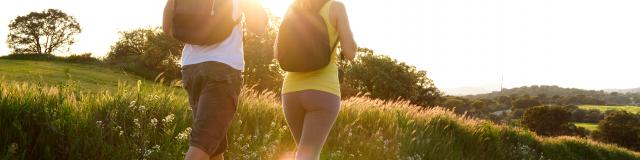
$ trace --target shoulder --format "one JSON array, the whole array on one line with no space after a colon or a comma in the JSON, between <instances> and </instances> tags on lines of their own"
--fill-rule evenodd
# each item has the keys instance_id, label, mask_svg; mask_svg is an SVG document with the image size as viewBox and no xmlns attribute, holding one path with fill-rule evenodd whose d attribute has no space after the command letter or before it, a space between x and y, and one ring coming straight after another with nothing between
<instances>
[{"instance_id":1,"label":"shoulder","mask_svg":"<svg viewBox=\"0 0 640 160\"><path fill-rule=\"evenodd\" d=\"M331 5L331 10L332 12L337 13L343 12L347 9L344 8L346 8L344 3L339 1L333 1L333 3Z\"/></svg>"}]
</instances>

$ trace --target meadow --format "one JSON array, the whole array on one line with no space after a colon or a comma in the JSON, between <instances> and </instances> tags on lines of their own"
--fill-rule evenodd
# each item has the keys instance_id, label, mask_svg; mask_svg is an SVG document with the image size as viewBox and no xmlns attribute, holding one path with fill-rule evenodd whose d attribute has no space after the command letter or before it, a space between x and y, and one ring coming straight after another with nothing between
<instances>
[{"instance_id":1,"label":"meadow","mask_svg":"<svg viewBox=\"0 0 640 160\"><path fill-rule=\"evenodd\" d=\"M596 109L604 113L605 111L610 110L617 110L626 111L632 113L640 113L640 106L614 106L596 105L579 105L581 106L577 106L581 109L588 110L592 109Z\"/></svg>"},{"instance_id":2,"label":"meadow","mask_svg":"<svg viewBox=\"0 0 640 160\"><path fill-rule=\"evenodd\" d=\"M590 131L593 131L598 130L598 124L592 123L574 123L576 126L585 128L586 129Z\"/></svg>"},{"instance_id":3,"label":"meadow","mask_svg":"<svg viewBox=\"0 0 640 160\"><path fill-rule=\"evenodd\" d=\"M83 81L92 77L73 76L63 79L66 84L50 83L44 75L42 81L16 77L13 71L5 69L0 74L0 97L0 159L181 159L188 146L187 142L191 115L184 92L181 88L161 85L148 81L131 81L132 77L111 71L103 71L115 77L124 77L113 85L96 84L95 92L82 92L84 85L94 83ZM342 102L341 112L325 146L322 158L334 160L359 159L381 160L394 159L410 160L419 159L448 160L493 160L522 159L533 160L550 159L554 160L609 159L629 160L640 159L640 154L615 146L574 137L541 137L520 128L498 125L482 120L468 118L438 107L423 109L405 102L389 102L360 97L355 97ZM278 96L274 93L258 91L244 87L237 114L231 128L229 150L226 154L226 159L279 159L294 151L294 145L283 117ZM34 66L33 72L45 72L46 68ZM0 68L13 68L4 63L0 62ZM63 67L68 64L57 64L51 67ZM97 66L78 66L90 68Z\"/></svg>"}]
</instances>

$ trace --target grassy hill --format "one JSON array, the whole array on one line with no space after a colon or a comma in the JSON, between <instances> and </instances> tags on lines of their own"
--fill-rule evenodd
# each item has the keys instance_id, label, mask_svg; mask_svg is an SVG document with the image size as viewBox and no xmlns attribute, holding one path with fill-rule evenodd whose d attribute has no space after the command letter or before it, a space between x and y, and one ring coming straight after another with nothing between
<instances>
[{"instance_id":1,"label":"grassy hill","mask_svg":"<svg viewBox=\"0 0 640 160\"><path fill-rule=\"evenodd\" d=\"M4 79L0 80L0 127L3 131L0 135L0 159L181 159L188 144L187 140L191 115L184 93L180 88L163 86L147 82L133 83L135 77L99 67L59 63L1 60L0 65ZM363 98L353 98L342 102L342 109L323 152L322 159L364 159L379 160L393 159L476 160L539 159L566 160L599 159L618 159L625 160L640 159L640 154L614 146L572 137L544 138L524 130L460 116L439 108L422 110L405 102L388 102ZM293 151L294 145L284 120L278 99L273 93L258 92L250 89L243 89L237 115L232 125L229 150L225 156L229 159L278 159ZM60 79L60 70L49 69L69 67L70 73L86 73ZM104 72L106 77L95 76L91 72ZM79 93L83 89L98 91L94 93ZM21 72L38 73L43 76L33 76ZM30 69L25 70L21 64L31 64ZM62 82L69 81L79 85L66 85ZM112 92L99 92L102 90L115 90Z\"/></svg>"},{"instance_id":2,"label":"grassy hill","mask_svg":"<svg viewBox=\"0 0 640 160\"><path fill-rule=\"evenodd\" d=\"M111 69L103 66L68 63L57 61L41 61L19 60L0 59L0 78L11 81L26 82L33 84L39 84L52 86L69 85L69 84L76 85L79 91L92 92L98 92L107 89L113 91L117 88L118 83L128 83L133 84L140 78L133 75L128 75L124 72Z\"/></svg>"}]
</instances>

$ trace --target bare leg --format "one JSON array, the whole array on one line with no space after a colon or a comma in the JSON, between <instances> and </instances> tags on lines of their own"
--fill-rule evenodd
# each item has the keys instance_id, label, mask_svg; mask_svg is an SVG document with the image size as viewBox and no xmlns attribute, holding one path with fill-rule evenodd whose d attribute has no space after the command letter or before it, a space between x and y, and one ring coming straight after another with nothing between
<instances>
[{"instance_id":1,"label":"bare leg","mask_svg":"<svg viewBox=\"0 0 640 160\"><path fill-rule=\"evenodd\" d=\"M210 157L209 156L207 153L196 147L189 147L189 148L186 154L185 159L186 160L209 160Z\"/></svg>"},{"instance_id":2,"label":"bare leg","mask_svg":"<svg viewBox=\"0 0 640 160\"><path fill-rule=\"evenodd\" d=\"M210 159L211 160L224 160L224 154L223 153L215 156L211 156Z\"/></svg>"}]
</instances>

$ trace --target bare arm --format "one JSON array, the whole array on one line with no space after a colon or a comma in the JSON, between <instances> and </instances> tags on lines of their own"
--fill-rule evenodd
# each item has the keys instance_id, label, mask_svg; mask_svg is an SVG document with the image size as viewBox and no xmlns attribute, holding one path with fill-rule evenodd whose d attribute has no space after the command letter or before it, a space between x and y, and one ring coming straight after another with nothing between
<instances>
[{"instance_id":1,"label":"bare arm","mask_svg":"<svg viewBox=\"0 0 640 160\"><path fill-rule=\"evenodd\" d=\"M347 14L346 9L343 3L339 2L334 2L331 8L331 16L334 17L333 20L339 35L339 37L342 49L342 54L346 60L351 60L355 59L357 52L357 45L355 41L350 27L349 20Z\"/></svg>"},{"instance_id":2,"label":"bare arm","mask_svg":"<svg viewBox=\"0 0 640 160\"><path fill-rule=\"evenodd\" d=\"M245 14L246 22L248 30L254 33L261 34L265 32L266 30L267 25L268 21L268 17L265 10L261 4L259 0L241 0L241 4L244 14Z\"/></svg>"},{"instance_id":3,"label":"bare arm","mask_svg":"<svg viewBox=\"0 0 640 160\"><path fill-rule=\"evenodd\" d=\"M172 21L174 14L174 0L168 0L164 10L163 17L163 26L162 28L164 33L169 36L171 37L173 35L172 32L173 30Z\"/></svg>"}]
</instances>

